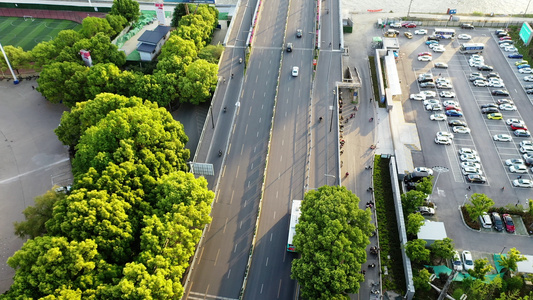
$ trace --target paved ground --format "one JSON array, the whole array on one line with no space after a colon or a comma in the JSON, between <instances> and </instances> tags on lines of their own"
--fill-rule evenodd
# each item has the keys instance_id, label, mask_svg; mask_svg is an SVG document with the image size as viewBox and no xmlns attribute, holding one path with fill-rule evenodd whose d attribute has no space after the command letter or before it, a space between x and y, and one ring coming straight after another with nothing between
<instances>
[{"instance_id":1,"label":"paved ground","mask_svg":"<svg viewBox=\"0 0 533 300\"><path fill-rule=\"evenodd\" d=\"M23 81L18 85L13 85L13 82L0 81L0 196L0 262L0 293L6 291L11 284L14 271L5 262L21 247L24 241L13 235L13 222L23 220L22 211L28 206L34 204L34 198L43 194L55 184L64 185L72 182L70 163L66 149L58 140L53 130L57 127L65 107L49 103L36 91L31 87L37 83L33 81Z\"/></svg>"}]
</instances>

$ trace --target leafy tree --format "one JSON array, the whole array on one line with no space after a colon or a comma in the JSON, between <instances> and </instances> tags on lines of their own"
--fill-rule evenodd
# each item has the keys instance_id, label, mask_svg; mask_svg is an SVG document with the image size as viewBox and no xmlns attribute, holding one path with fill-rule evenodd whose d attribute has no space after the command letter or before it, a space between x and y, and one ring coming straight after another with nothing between
<instances>
[{"instance_id":1,"label":"leafy tree","mask_svg":"<svg viewBox=\"0 0 533 300\"><path fill-rule=\"evenodd\" d=\"M174 10L172 19L171 24L172 27L178 27L180 21L183 16L187 15L188 11L193 11L195 10L195 6L194 4L190 4L181 3L177 5L176 5ZM187 10L186 5L188 5L188 9Z\"/></svg>"},{"instance_id":2,"label":"leafy tree","mask_svg":"<svg viewBox=\"0 0 533 300\"><path fill-rule=\"evenodd\" d=\"M137 81L131 92L135 95L142 98L147 99L156 103L160 106L165 106L178 97L178 80L175 74L166 74L162 72L159 72L154 75L149 75L139 76Z\"/></svg>"},{"instance_id":3,"label":"leafy tree","mask_svg":"<svg viewBox=\"0 0 533 300\"><path fill-rule=\"evenodd\" d=\"M524 285L524 278L521 276L512 276L514 277L509 277L505 279L505 291L521 291Z\"/></svg>"},{"instance_id":4,"label":"leafy tree","mask_svg":"<svg viewBox=\"0 0 533 300\"><path fill-rule=\"evenodd\" d=\"M207 26L204 22L200 22L200 24L194 24L193 21L197 21L198 19L193 20L194 16L190 15L186 15L188 16L184 16L180 22L180 26L176 29L176 34L185 40L193 41L197 49L203 48L206 44L204 32L203 27Z\"/></svg>"},{"instance_id":5,"label":"leafy tree","mask_svg":"<svg viewBox=\"0 0 533 300\"><path fill-rule=\"evenodd\" d=\"M469 274L474 277L483 281L485 280L485 275L490 272L492 271L493 267L488 263L488 259L486 258L482 258L480 259L476 259L474 262L474 269L468 271Z\"/></svg>"},{"instance_id":6,"label":"leafy tree","mask_svg":"<svg viewBox=\"0 0 533 300\"><path fill-rule=\"evenodd\" d=\"M50 64L55 58L59 52L52 41L44 41L37 44L30 52L30 54L34 63L34 68L38 69L45 65Z\"/></svg>"},{"instance_id":7,"label":"leafy tree","mask_svg":"<svg viewBox=\"0 0 533 300\"><path fill-rule=\"evenodd\" d=\"M102 33L110 37L115 33L114 29L110 26L109 22L105 19L97 17L85 17L82 22L82 28L80 31L87 39L99 33Z\"/></svg>"},{"instance_id":8,"label":"leafy tree","mask_svg":"<svg viewBox=\"0 0 533 300\"><path fill-rule=\"evenodd\" d=\"M63 61L67 61L76 62L82 65L81 55L80 57L79 51L83 49L89 51L90 51L92 61L94 65L101 63L112 63L118 66L124 65L126 58L125 54L121 51L119 51L117 46L111 43L109 36L108 36L100 32L93 37L86 39L81 39L71 46L63 49L56 60Z\"/></svg>"},{"instance_id":9,"label":"leafy tree","mask_svg":"<svg viewBox=\"0 0 533 300\"><path fill-rule=\"evenodd\" d=\"M39 78L37 81L39 85L37 89L47 100L53 103L61 103L64 101L67 103L75 102L79 99L84 97L74 93L80 93L80 89L72 89L71 83L74 83L73 78L77 78L75 74L85 74L89 68L73 62L57 62L44 66Z\"/></svg>"},{"instance_id":10,"label":"leafy tree","mask_svg":"<svg viewBox=\"0 0 533 300\"><path fill-rule=\"evenodd\" d=\"M45 222L49 220L52 216L53 207L56 202L66 198L66 194L61 192L57 192L54 190L49 190L44 194L35 198L35 206L28 206L23 211L26 220L24 221L14 223L15 230L15 234L22 238L26 237L33 238L40 236L46 233Z\"/></svg>"},{"instance_id":11,"label":"leafy tree","mask_svg":"<svg viewBox=\"0 0 533 300\"><path fill-rule=\"evenodd\" d=\"M443 259L452 259L454 255L455 251L455 247L452 239L448 238L444 238L443 240L437 240L432 244L431 248L434 255L441 258L441 263Z\"/></svg>"},{"instance_id":12,"label":"leafy tree","mask_svg":"<svg viewBox=\"0 0 533 300\"><path fill-rule=\"evenodd\" d=\"M52 40L55 47L58 51L60 51L66 48L72 47L75 43L82 39L83 39L83 35L77 31L73 30L63 30L58 33L57 37Z\"/></svg>"},{"instance_id":13,"label":"leafy tree","mask_svg":"<svg viewBox=\"0 0 533 300\"><path fill-rule=\"evenodd\" d=\"M207 46L201 49L198 53L198 57L207 61L211 63L217 64L221 57L224 50L224 47L221 45L207 45Z\"/></svg>"},{"instance_id":14,"label":"leafy tree","mask_svg":"<svg viewBox=\"0 0 533 300\"><path fill-rule=\"evenodd\" d=\"M419 191L423 192L428 195L431 195L433 190L433 176L429 176L424 178L416 185L416 190Z\"/></svg>"},{"instance_id":15,"label":"leafy tree","mask_svg":"<svg viewBox=\"0 0 533 300\"><path fill-rule=\"evenodd\" d=\"M409 234L414 235L418 234L419 231L425 221L425 218L419 213L413 213L408 215L408 218L406 232Z\"/></svg>"},{"instance_id":16,"label":"leafy tree","mask_svg":"<svg viewBox=\"0 0 533 300\"><path fill-rule=\"evenodd\" d=\"M110 13L113 15L120 15L126 18L128 22L136 22L140 15L140 10L138 2L133 0L114 0Z\"/></svg>"},{"instance_id":17,"label":"leafy tree","mask_svg":"<svg viewBox=\"0 0 533 300\"><path fill-rule=\"evenodd\" d=\"M299 259L292 260L292 278L298 280L301 286L302 296L309 299L335 299L344 298L346 293L356 293L359 288L359 283L365 279L360 272L361 266L366 260L366 254L364 250L369 243L369 236L375 227L371 224L370 211L365 211L358 208L359 199L352 193L344 187L334 186L323 186L306 194L301 209L301 214L294 239L294 245L301 255Z\"/></svg>"},{"instance_id":18,"label":"leafy tree","mask_svg":"<svg viewBox=\"0 0 533 300\"><path fill-rule=\"evenodd\" d=\"M128 23L127 19L124 17L120 15L107 14L105 18L111 27L113 31L112 32L111 37L114 37L120 33L125 27Z\"/></svg>"},{"instance_id":19,"label":"leafy tree","mask_svg":"<svg viewBox=\"0 0 533 300\"><path fill-rule=\"evenodd\" d=\"M73 147L78 143L79 139L86 129L97 124L102 119L106 117L109 112L120 108L131 107L146 105L155 109L157 106L149 102L143 104L142 98L134 97L128 97L107 93L103 93L96 96L94 100L81 102L77 103L70 112L66 111L63 113L60 124L55 132L61 142L65 145Z\"/></svg>"},{"instance_id":20,"label":"leafy tree","mask_svg":"<svg viewBox=\"0 0 533 300\"><path fill-rule=\"evenodd\" d=\"M465 207L471 218L478 221L479 215L480 216L494 205L494 201L484 194L483 194L476 193L471 196L470 200L472 204L471 205L469 204L465 205Z\"/></svg>"},{"instance_id":21,"label":"leafy tree","mask_svg":"<svg viewBox=\"0 0 533 300\"><path fill-rule=\"evenodd\" d=\"M421 269L416 276L413 277L413 279L414 285L416 290L428 291L432 288L429 284L431 275L427 269Z\"/></svg>"},{"instance_id":22,"label":"leafy tree","mask_svg":"<svg viewBox=\"0 0 533 300\"><path fill-rule=\"evenodd\" d=\"M16 47L9 45L4 46L4 50L6 54L13 69L18 72L18 69L28 68L30 66L30 62L32 57L30 53L23 50L22 47ZM3 71L7 70L8 68L3 55L0 55L0 65Z\"/></svg>"},{"instance_id":23,"label":"leafy tree","mask_svg":"<svg viewBox=\"0 0 533 300\"><path fill-rule=\"evenodd\" d=\"M182 59L187 66L198 56L195 44L192 41L186 40L175 34L172 34L167 41L163 46L161 50L161 53L158 58L160 60L168 58L176 55Z\"/></svg>"},{"instance_id":24,"label":"leafy tree","mask_svg":"<svg viewBox=\"0 0 533 300\"><path fill-rule=\"evenodd\" d=\"M405 248L407 256L412 260L418 262L429 262L430 258L430 250L425 247L426 245L426 241L421 239L414 239L416 240L411 240L406 243Z\"/></svg>"},{"instance_id":25,"label":"leafy tree","mask_svg":"<svg viewBox=\"0 0 533 300\"><path fill-rule=\"evenodd\" d=\"M68 242L65 237L56 237L44 236L29 240L7 261L8 265L16 270L13 283L6 296L15 298L36 299L49 295L54 295L57 289L67 286L71 289L83 289L88 297L99 283L97 268L105 266L98 259L97 244L91 240L74 241Z\"/></svg>"},{"instance_id":26,"label":"leafy tree","mask_svg":"<svg viewBox=\"0 0 533 300\"><path fill-rule=\"evenodd\" d=\"M179 85L181 97L180 102L187 102L198 105L210 99L211 92L216 86L218 69L217 65L209 63L207 61L199 59L189 65L185 71L185 76L179 78L180 82Z\"/></svg>"},{"instance_id":27,"label":"leafy tree","mask_svg":"<svg viewBox=\"0 0 533 300\"><path fill-rule=\"evenodd\" d=\"M186 162L189 158L190 152L184 147L188 140L184 132L182 124L174 120L172 116L164 109L151 109L145 106L131 108L123 108L112 111L95 126L87 129L76 147L77 151L76 156L73 161L73 171L75 175L82 174L88 171L90 167L94 167L97 172L101 172L110 163L120 164L125 161L133 161L141 163L147 166L155 178L177 170L187 170Z\"/></svg>"},{"instance_id":28,"label":"leafy tree","mask_svg":"<svg viewBox=\"0 0 533 300\"><path fill-rule=\"evenodd\" d=\"M412 190L408 192L401 195L401 199L403 208L405 214L410 214L416 211L418 207L422 205L424 201L427 196L426 194L420 191L416 190Z\"/></svg>"},{"instance_id":29,"label":"leafy tree","mask_svg":"<svg viewBox=\"0 0 533 300\"><path fill-rule=\"evenodd\" d=\"M157 65L157 72L160 72L166 74L174 73L175 74L179 77L184 76L187 65L184 60L184 59L176 55L172 55L163 59L159 59Z\"/></svg>"},{"instance_id":30,"label":"leafy tree","mask_svg":"<svg viewBox=\"0 0 533 300\"><path fill-rule=\"evenodd\" d=\"M121 72L119 68L112 63L102 63L91 67L87 73L86 78L85 99L81 99L83 101L95 98L97 94L104 93L117 93L121 87L115 84L114 85L114 80L119 77Z\"/></svg>"},{"instance_id":31,"label":"leafy tree","mask_svg":"<svg viewBox=\"0 0 533 300\"><path fill-rule=\"evenodd\" d=\"M507 269L508 270L516 271L517 267L517 262L523 261L528 259L526 257L520 254L520 251L515 248L512 248L508 251L506 256L500 256L500 265Z\"/></svg>"}]
</instances>

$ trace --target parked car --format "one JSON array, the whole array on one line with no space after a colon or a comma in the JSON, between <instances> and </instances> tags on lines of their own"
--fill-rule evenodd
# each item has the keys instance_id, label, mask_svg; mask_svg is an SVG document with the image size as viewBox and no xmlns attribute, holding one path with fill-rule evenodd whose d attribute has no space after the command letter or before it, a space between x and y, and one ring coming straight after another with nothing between
<instances>
[{"instance_id":1,"label":"parked car","mask_svg":"<svg viewBox=\"0 0 533 300\"><path fill-rule=\"evenodd\" d=\"M528 188L532 188L533 186L533 181L532 181L528 179L515 179L517 180L513 180L513 186L518 187Z\"/></svg>"},{"instance_id":2,"label":"parked car","mask_svg":"<svg viewBox=\"0 0 533 300\"><path fill-rule=\"evenodd\" d=\"M434 64L434 67L437 68L442 68L446 69L448 68L448 64L442 62L438 62Z\"/></svg>"},{"instance_id":3,"label":"parked car","mask_svg":"<svg viewBox=\"0 0 533 300\"><path fill-rule=\"evenodd\" d=\"M508 134L496 134L498 135L494 135L493 138L494 141L506 142L510 142L512 141L512 137Z\"/></svg>"},{"instance_id":4,"label":"parked car","mask_svg":"<svg viewBox=\"0 0 533 300\"><path fill-rule=\"evenodd\" d=\"M487 80L490 80L492 78L497 78L501 79L501 78L499 74L500 73L495 72L491 72L486 75Z\"/></svg>"},{"instance_id":5,"label":"parked car","mask_svg":"<svg viewBox=\"0 0 533 300\"><path fill-rule=\"evenodd\" d=\"M461 28L464 29L474 29L474 26L473 25L468 23L465 23L461 25Z\"/></svg>"},{"instance_id":6,"label":"parked car","mask_svg":"<svg viewBox=\"0 0 533 300\"><path fill-rule=\"evenodd\" d=\"M491 217L494 229L497 231L503 231L503 222L500 216L497 212L492 212L491 215Z\"/></svg>"},{"instance_id":7,"label":"parked car","mask_svg":"<svg viewBox=\"0 0 533 300\"><path fill-rule=\"evenodd\" d=\"M433 55L429 52L422 52L417 55L419 56L431 56ZM432 76L430 77L433 78L432 74L428 74ZM426 74L422 74L420 75L424 75Z\"/></svg>"},{"instance_id":8,"label":"parked car","mask_svg":"<svg viewBox=\"0 0 533 300\"><path fill-rule=\"evenodd\" d=\"M457 95L453 92L447 91L441 91L439 94L440 97L445 98L455 98L456 96Z\"/></svg>"},{"instance_id":9,"label":"parked car","mask_svg":"<svg viewBox=\"0 0 533 300\"><path fill-rule=\"evenodd\" d=\"M508 96L510 95L508 91L506 90L492 90L491 93L493 96Z\"/></svg>"},{"instance_id":10,"label":"parked car","mask_svg":"<svg viewBox=\"0 0 533 300\"><path fill-rule=\"evenodd\" d=\"M501 113L489 113L491 114L487 114L487 118L493 120L501 120L503 117Z\"/></svg>"},{"instance_id":11,"label":"parked car","mask_svg":"<svg viewBox=\"0 0 533 300\"><path fill-rule=\"evenodd\" d=\"M414 23L405 23L401 25L403 26L401 27L408 28L415 28L418 26Z\"/></svg>"},{"instance_id":12,"label":"parked car","mask_svg":"<svg viewBox=\"0 0 533 300\"><path fill-rule=\"evenodd\" d=\"M524 64L528 64L528 61L526 60L522 60L515 62L515 66L523 65Z\"/></svg>"},{"instance_id":13,"label":"parked car","mask_svg":"<svg viewBox=\"0 0 533 300\"><path fill-rule=\"evenodd\" d=\"M432 216L436 213L435 212L434 208L432 208L425 206L420 206L419 208L418 206L417 212L421 214L421 215L425 215Z\"/></svg>"},{"instance_id":14,"label":"parked car","mask_svg":"<svg viewBox=\"0 0 533 300\"><path fill-rule=\"evenodd\" d=\"M422 94L411 94L410 96L410 100L416 100L421 101L426 99L426 96Z\"/></svg>"},{"instance_id":15,"label":"parked car","mask_svg":"<svg viewBox=\"0 0 533 300\"><path fill-rule=\"evenodd\" d=\"M525 125L524 121L519 119L513 118L511 118L506 120L506 124L510 126L514 124L515 123L522 125Z\"/></svg>"},{"instance_id":16,"label":"parked car","mask_svg":"<svg viewBox=\"0 0 533 300\"><path fill-rule=\"evenodd\" d=\"M523 57L523 55L518 53L511 53L513 54L509 54L508 57L508 58L517 59L522 59Z\"/></svg>"},{"instance_id":17,"label":"parked car","mask_svg":"<svg viewBox=\"0 0 533 300\"><path fill-rule=\"evenodd\" d=\"M433 51L436 52L441 52L439 53L445 52L445 50L444 46L439 45L434 47L433 46Z\"/></svg>"},{"instance_id":18,"label":"parked car","mask_svg":"<svg viewBox=\"0 0 533 300\"><path fill-rule=\"evenodd\" d=\"M504 221L506 231L510 233L514 233L515 231L515 226L513 221L510 215L508 214L504 214L502 215L503 223Z\"/></svg>"},{"instance_id":19,"label":"parked car","mask_svg":"<svg viewBox=\"0 0 533 300\"><path fill-rule=\"evenodd\" d=\"M452 141L452 139L448 137L444 136L436 136L435 140L434 140L436 144L446 145L450 145Z\"/></svg>"},{"instance_id":20,"label":"parked car","mask_svg":"<svg viewBox=\"0 0 533 300\"><path fill-rule=\"evenodd\" d=\"M452 129L453 132L456 133L462 133L467 134L471 133L471 129L467 127L461 126L454 126Z\"/></svg>"},{"instance_id":21,"label":"parked car","mask_svg":"<svg viewBox=\"0 0 533 300\"><path fill-rule=\"evenodd\" d=\"M413 34L410 32L404 32L404 36L408 38L408 39L412 39L413 38Z\"/></svg>"},{"instance_id":22,"label":"parked car","mask_svg":"<svg viewBox=\"0 0 533 300\"><path fill-rule=\"evenodd\" d=\"M529 67L525 68L523 68L519 69L519 73L524 74L531 74L533 73L533 69L532 69Z\"/></svg>"},{"instance_id":23,"label":"parked car","mask_svg":"<svg viewBox=\"0 0 533 300\"><path fill-rule=\"evenodd\" d=\"M519 50L515 47L513 46L507 46L509 47L504 47L504 51L509 52L515 52Z\"/></svg>"},{"instance_id":24,"label":"parked car","mask_svg":"<svg viewBox=\"0 0 533 300\"><path fill-rule=\"evenodd\" d=\"M507 104L509 103L505 104L501 104L499 107L500 110L505 111L516 111L517 109L515 105L511 104Z\"/></svg>"},{"instance_id":25,"label":"parked car","mask_svg":"<svg viewBox=\"0 0 533 300\"><path fill-rule=\"evenodd\" d=\"M451 120L453 121L449 121L448 124L450 127L459 126L465 126L466 128L467 124L465 121L459 120Z\"/></svg>"},{"instance_id":26,"label":"parked car","mask_svg":"<svg viewBox=\"0 0 533 300\"><path fill-rule=\"evenodd\" d=\"M470 174L472 175L467 175L466 178L469 183L478 183L482 184L486 183L486 177L482 176L484 175L476 174Z\"/></svg>"},{"instance_id":27,"label":"parked car","mask_svg":"<svg viewBox=\"0 0 533 300\"><path fill-rule=\"evenodd\" d=\"M531 135L529 131L521 129L519 129L514 131L514 135L517 137L530 137Z\"/></svg>"},{"instance_id":28,"label":"parked car","mask_svg":"<svg viewBox=\"0 0 533 300\"><path fill-rule=\"evenodd\" d=\"M443 109L442 105L440 104L429 104L431 105L426 105L425 109L428 111L442 111Z\"/></svg>"},{"instance_id":29,"label":"parked car","mask_svg":"<svg viewBox=\"0 0 533 300\"><path fill-rule=\"evenodd\" d=\"M462 117L463 115L463 113L459 111L455 110L448 110L444 113L448 116L451 117Z\"/></svg>"},{"instance_id":30,"label":"parked car","mask_svg":"<svg viewBox=\"0 0 533 300\"><path fill-rule=\"evenodd\" d=\"M482 114L488 114L495 113L499 113L499 110L497 108L491 107L487 107L489 108L484 108L481 110Z\"/></svg>"},{"instance_id":31,"label":"parked car","mask_svg":"<svg viewBox=\"0 0 533 300\"><path fill-rule=\"evenodd\" d=\"M457 38L461 40L470 40L472 37L470 35L466 34L459 34Z\"/></svg>"},{"instance_id":32,"label":"parked car","mask_svg":"<svg viewBox=\"0 0 533 300\"><path fill-rule=\"evenodd\" d=\"M445 114L441 113L436 113L431 115L430 116L430 120L435 121L445 121L447 120L447 116Z\"/></svg>"},{"instance_id":33,"label":"parked car","mask_svg":"<svg viewBox=\"0 0 533 300\"><path fill-rule=\"evenodd\" d=\"M512 158L514 159L509 159L505 160L505 164L508 166L510 166L516 164L524 164L524 160L520 158Z\"/></svg>"},{"instance_id":34,"label":"parked car","mask_svg":"<svg viewBox=\"0 0 533 300\"><path fill-rule=\"evenodd\" d=\"M514 164L509 167L509 171L512 173L521 173L519 174L527 173L528 171L527 166L526 168L525 164Z\"/></svg>"},{"instance_id":35,"label":"parked car","mask_svg":"<svg viewBox=\"0 0 533 300\"><path fill-rule=\"evenodd\" d=\"M420 86L422 88L435 88L436 86L437 85L433 82L423 82L425 83L421 83Z\"/></svg>"},{"instance_id":36,"label":"parked car","mask_svg":"<svg viewBox=\"0 0 533 300\"><path fill-rule=\"evenodd\" d=\"M520 64L516 66L518 68L516 69L530 68L532 67L528 64L526 63L524 64Z\"/></svg>"},{"instance_id":37,"label":"parked car","mask_svg":"<svg viewBox=\"0 0 533 300\"><path fill-rule=\"evenodd\" d=\"M487 65L481 65L483 66L479 66L478 69L478 70L483 71L492 71L495 69L491 66Z\"/></svg>"},{"instance_id":38,"label":"parked car","mask_svg":"<svg viewBox=\"0 0 533 300\"><path fill-rule=\"evenodd\" d=\"M482 87L486 87L489 86L489 82L485 80L476 80L473 82L474 86Z\"/></svg>"},{"instance_id":39,"label":"parked car","mask_svg":"<svg viewBox=\"0 0 533 300\"><path fill-rule=\"evenodd\" d=\"M501 98L503 99L499 99L495 102L499 105L504 104L514 104L514 103L511 99Z\"/></svg>"},{"instance_id":40,"label":"parked car","mask_svg":"<svg viewBox=\"0 0 533 300\"><path fill-rule=\"evenodd\" d=\"M440 37L435 35L431 35L427 37L428 42L429 41L432 40L436 41L440 40Z\"/></svg>"},{"instance_id":41,"label":"parked car","mask_svg":"<svg viewBox=\"0 0 533 300\"><path fill-rule=\"evenodd\" d=\"M466 271L475 269L474 268L474 264L472 256L470 251L465 250L465 251L462 252L462 256L464 265L464 270Z\"/></svg>"},{"instance_id":42,"label":"parked car","mask_svg":"<svg viewBox=\"0 0 533 300\"><path fill-rule=\"evenodd\" d=\"M424 90L426 91L422 91L419 93L423 95L427 98L431 98L436 97L436 92L434 91L430 91Z\"/></svg>"},{"instance_id":43,"label":"parked car","mask_svg":"<svg viewBox=\"0 0 533 300\"><path fill-rule=\"evenodd\" d=\"M426 56L419 56L418 59L420 61L427 61L425 62L430 61L432 60L432 57L430 56L424 55Z\"/></svg>"},{"instance_id":44,"label":"parked car","mask_svg":"<svg viewBox=\"0 0 533 300\"><path fill-rule=\"evenodd\" d=\"M524 122L517 122L515 123L511 123L510 126L511 130L515 131L516 130L528 130L528 129Z\"/></svg>"},{"instance_id":45,"label":"parked car","mask_svg":"<svg viewBox=\"0 0 533 300\"><path fill-rule=\"evenodd\" d=\"M463 271L463 263L459 254L458 251L454 251L454 254L452 260L453 269L456 271L460 272Z\"/></svg>"},{"instance_id":46,"label":"parked car","mask_svg":"<svg viewBox=\"0 0 533 300\"><path fill-rule=\"evenodd\" d=\"M488 229L492 228L493 225L490 216L485 212L483 212L481 216L479 216L480 223L483 228L487 228Z\"/></svg>"},{"instance_id":47,"label":"parked car","mask_svg":"<svg viewBox=\"0 0 533 300\"><path fill-rule=\"evenodd\" d=\"M414 34L417 35L424 35L428 33L426 29L417 29L419 30L415 30Z\"/></svg>"},{"instance_id":48,"label":"parked car","mask_svg":"<svg viewBox=\"0 0 533 300\"><path fill-rule=\"evenodd\" d=\"M393 22L395 23L391 23L390 22L389 27L394 28L401 28L402 26L400 22Z\"/></svg>"},{"instance_id":49,"label":"parked car","mask_svg":"<svg viewBox=\"0 0 533 300\"><path fill-rule=\"evenodd\" d=\"M529 76L525 76L523 79L524 81L529 82L533 82L533 75L527 75Z\"/></svg>"}]
</instances>

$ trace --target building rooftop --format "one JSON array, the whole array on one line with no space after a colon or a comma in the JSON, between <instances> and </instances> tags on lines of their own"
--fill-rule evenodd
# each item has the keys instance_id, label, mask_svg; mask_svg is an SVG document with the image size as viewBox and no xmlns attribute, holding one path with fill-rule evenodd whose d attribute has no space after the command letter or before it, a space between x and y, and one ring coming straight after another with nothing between
<instances>
[{"instance_id":1,"label":"building rooftop","mask_svg":"<svg viewBox=\"0 0 533 300\"><path fill-rule=\"evenodd\" d=\"M152 44L156 44L170 31L170 27L169 26L165 26L159 25L154 30L150 31L146 31L139 37L138 41L140 42Z\"/></svg>"}]
</instances>

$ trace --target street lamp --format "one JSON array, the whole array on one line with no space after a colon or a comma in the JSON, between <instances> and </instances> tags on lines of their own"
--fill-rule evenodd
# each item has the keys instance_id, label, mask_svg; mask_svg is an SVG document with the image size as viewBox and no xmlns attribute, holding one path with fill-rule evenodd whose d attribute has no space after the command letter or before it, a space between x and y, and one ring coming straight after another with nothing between
<instances>
[{"instance_id":1,"label":"street lamp","mask_svg":"<svg viewBox=\"0 0 533 300\"><path fill-rule=\"evenodd\" d=\"M531 0L529 0L528 4L525 11L524 12L524 18L527 13L527 11L531 2Z\"/></svg>"},{"instance_id":2,"label":"street lamp","mask_svg":"<svg viewBox=\"0 0 533 300\"><path fill-rule=\"evenodd\" d=\"M413 0L411 0L409 5L408 10L407 16L409 19L410 13L410 11Z\"/></svg>"},{"instance_id":3,"label":"street lamp","mask_svg":"<svg viewBox=\"0 0 533 300\"><path fill-rule=\"evenodd\" d=\"M434 190L436 186L438 180L441 173L446 172L450 171L449 170L447 167L439 166L435 166L431 168L436 172L437 172L437 176L434 183L432 191L433 190Z\"/></svg>"},{"instance_id":4,"label":"street lamp","mask_svg":"<svg viewBox=\"0 0 533 300\"><path fill-rule=\"evenodd\" d=\"M332 177L335 181L336 183L336 176L328 174L324 174L324 176L328 177Z\"/></svg>"}]
</instances>

